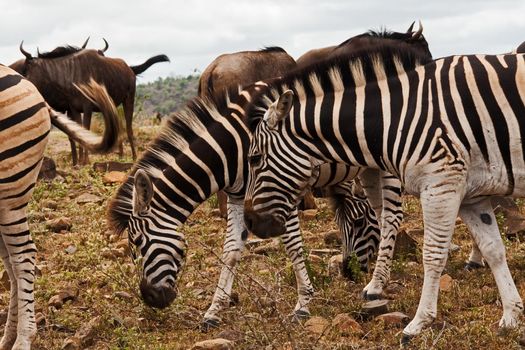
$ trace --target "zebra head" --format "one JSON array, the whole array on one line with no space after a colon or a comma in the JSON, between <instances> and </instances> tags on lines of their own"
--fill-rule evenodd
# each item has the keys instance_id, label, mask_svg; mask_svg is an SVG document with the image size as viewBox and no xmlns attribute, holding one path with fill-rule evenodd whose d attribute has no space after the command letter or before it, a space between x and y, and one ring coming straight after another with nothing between
<instances>
[{"instance_id":1,"label":"zebra head","mask_svg":"<svg viewBox=\"0 0 525 350\"><path fill-rule=\"evenodd\" d=\"M185 240L183 235L177 231L179 224L163 210L163 206L155 196L157 192L149 175L144 170L138 169L134 176L132 200L132 211L128 223L129 241L136 247L142 258L142 279L140 285L140 289L144 302L151 307L162 308L169 306L176 296L176 280L183 263L185 248Z\"/></svg>"},{"instance_id":2,"label":"zebra head","mask_svg":"<svg viewBox=\"0 0 525 350\"><path fill-rule=\"evenodd\" d=\"M269 106L262 120L256 127L251 143L248 155L249 167L249 177L245 199L245 221L248 229L259 237L273 237L283 234L286 229L285 223L287 218L309 186L313 183L318 167L313 167L308 155L287 140L281 133L282 126L280 122L288 115L293 105L293 94L292 90L287 90L273 103Z\"/></svg>"}]
</instances>

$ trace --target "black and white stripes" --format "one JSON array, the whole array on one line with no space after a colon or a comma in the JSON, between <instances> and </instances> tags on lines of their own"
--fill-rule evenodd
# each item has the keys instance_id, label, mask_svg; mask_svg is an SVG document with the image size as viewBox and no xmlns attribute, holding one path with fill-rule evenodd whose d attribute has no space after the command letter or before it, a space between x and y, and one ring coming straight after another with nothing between
<instances>
[{"instance_id":1,"label":"black and white stripes","mask_svg":"<svg viewBox=\"0 0 525 350\"><path fill-rule=\"evenodd\" d=\"M420 197L424 213L425 239L423 254L425 277L420 303L414 319L404 330L405 340L416 334L436 316L439 278L446 260L456 217L459 213L471 232L478 248L492 270L501 295L504 312L500 323L501 327L515 327L523 307L506 263L505 252L487 195L525 196L525 173L523 136L525 132L525 61L523 55L477 55L447 57L421 66L417 54L401 52L386 46L375 52L330 62L311 71L302 71L272 83L255 103L264 102L259 109L253 108L251 127L255 131L250 150L250 177L245 207L252 212L249 222L255 228L263 225L260 221L270 220L281 222L290 205L281 198L294 198L310 181L308 171L321 163L332 162L387 171L400 179L406 191ZM294 164L301 164L299 169L289 166L292 159Z\"/></svg>"}]
</instances>

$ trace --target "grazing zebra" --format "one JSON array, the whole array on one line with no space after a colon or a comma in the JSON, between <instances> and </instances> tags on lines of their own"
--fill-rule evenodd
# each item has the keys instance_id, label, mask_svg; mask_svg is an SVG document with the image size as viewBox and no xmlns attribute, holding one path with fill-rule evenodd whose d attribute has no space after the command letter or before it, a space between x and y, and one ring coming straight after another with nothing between
<instances>
[{"instance_id":1,"label":"grazing zebra","mask_svg":"<svg viewBox=\"0 0 525 350\"><path fill-rule=\"evenodd\" d=\"M258 228L271 222L283 232L282 223L297 197L304 189L317 165L332 162L387 171L399 178L407 192L420 197L425 226L423 257L425 274L420 303L414 318L404 330L403 342L408 342L436 317L440 275L446 261L457 214L469 229L477 246L493 272L503 305L503 315L499 323L500 327L516 327L523 305L507 265L504 248L488 196L525 196L525 148L522 138L525 131L525 60L523 55L476 55L447 57L415 68L407 68L405 62L417 62L420 57L408 51L402 52L386 46L361 57L350 57L326 63L323 67L290 75L269 85L260 82L261 98L255 98L249 124L254 132L249 156L250 174L245 204L247 227L256 233Z\"/></svg>"},{"instance_id":2,"label":"grazing zebra","mask_svg":"<svg viewBox=\"0 0 525 350\"><path fill-rule=\"evenodd\" d=\"M195 208L212 194L222 188L229 193L228 226L222 256L223 266L216 291L211 305L204 317L204 325L216 325L220 319L217 314L228 303L232 287L235 267L240 259L247 235L243 220L242 200L244 195L247 167L245 161L249 143L249 133L243 122L245 112L242 106L234 102L250 96L232 96L228 99L218 99L214 102L201 98L194 99L185 109L170 119L161 133L139 160L125 183L120 187L109 206L108 219L110 226L118 233L128 230L131 244L136 246L142 258L141 293L145 302L152 307L167 307L177 295L175 286L177 275L183 263L185 239L179 228ZM337 221L342 230L346 246L343 250L345 268L351 254L356 254L362 268L367 268L369 260L377 248L379 232L374 214L364 200L359 198L352 199L347 186L338 183L355 177L356 173L346 166L336 167L326 165L319 168L319 176L314 185L318 187L332 187L329 191L334 194ZM302 316L309 315L308 306L313 290L304 266L301 239L295 211L288 217L286 235L283 239L286 250L293 263L298 287L298 301L295 307L295 315ZM403 49L421 43L428 53L428 44L418 31L418 39L409 44L405 33L369 33L371 40L365 44L366 48L381 44L388 39ZM381 208L381 193L376 198L376 207ZM380 184L381 180L378 175L376 184Z\"/></svg>"},{"instance_id":3,"label":"grazing zebra","mask_svg":"<svg viewBox=\"0 0 525 350\"><path fill-rule=\"evenodd\" d=\"M78 87L82 92L99 106L103 112L106 123L106 128L103 138L99 138L70 120L65 115L59 114L49 108L36 88L28 81L14 71L0 64L0 248L0 255L10 281L10 298L8 314L4 334L0 343L0 349L30 349L32 339L36 334L33 287L35 276L34 270L36 250L29 231L26 208L32 194L41 164L51 124L56 126L91 150L98 152L109 151L116 143L118 133L117 112L104 88L96 84Z\"/></svg>"}]
</instances>

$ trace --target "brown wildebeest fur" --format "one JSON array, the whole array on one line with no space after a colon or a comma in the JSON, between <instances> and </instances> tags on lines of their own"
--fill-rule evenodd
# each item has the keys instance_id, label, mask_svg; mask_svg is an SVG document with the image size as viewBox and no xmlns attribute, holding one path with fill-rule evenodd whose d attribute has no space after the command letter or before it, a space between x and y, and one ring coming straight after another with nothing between
<instances>
[{"instance_id":1,"label":"brown wildebeest fur","mask_svg":"<svg viewBox=\"0 0 525 350\"><path fill-rule=\"evenodd\" d=\"M96 106L76 90L72 84L81 84L87 82L91 77L100 84L104 85L117 106L122 104L125 116L127 133L132 151L133 159L137 158L136 154L133 136L132 121L135 93L136 75L141 73L155 63L170 60L164 55L155 56L138 66L129 66L122 59L105 57L99 50L81 49L74 47L59 47L48 53L41 54L37 57L33 57L22 49L21 44L21 51L27 56L22 65L16 62L12 66L34 84L51 107L58 111L67 112L74 121L81 122L81 113L85 113L82 123L89 130L92 112L97 111ZM77 164L76 148L74 143L71 139L73 164ZM80 152L80 162L88 163L87 152Z\"/></svg>"},{"instance_id":2,"label":"brown wildebeest fur","mask_svg":"<svg viewBox=\"0 0 525 350\"><path fill-rule=\"evenodd\" d=\"M386 41L392 41L401 48L405 47L409 47L416 50L430 58L432 57L427 42L422 34L422 27L416 32L412 31L414 22L405 33L395 32L386 30L380 31L370 31L353 37L336 46L331 46L323 48L310 50L297 59L297 68L303 68L310 65L325 59L330 59L342 55L348 55L359 50L365 49L369 49L375 46L383 44Z\"/></svg>"},{"instance_id":3,"label":"brown wildebeest fur","mask_svg":"<svg viewBox=\"0 0 525 350\"><path fill-rule=\"evenodd\" d=\"M278 47L269 47L258 51L245 51L220 55L205 69L200 78L198 92L201 97L221 97L227 91L236 90L240 87L245 87L257 81L280 76L296 68L296 62L286 51ZM217 194L221 216L225 217L227 213L226 205L227 197L223 191L219 191ZM309 195L304 207L309 208L314 208L315 204L313 200L313 196Z\"/></svg>"}]
</instances>

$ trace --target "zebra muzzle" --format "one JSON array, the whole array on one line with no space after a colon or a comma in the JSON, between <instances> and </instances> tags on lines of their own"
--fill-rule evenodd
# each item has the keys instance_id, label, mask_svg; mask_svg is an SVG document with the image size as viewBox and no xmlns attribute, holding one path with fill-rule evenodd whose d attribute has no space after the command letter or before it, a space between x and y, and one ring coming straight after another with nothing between
<instances>
[{"instance_id":1,"label":"zebra muzzle","mask_svg":"<svg viewBox=\"0 0 525 350\"><path fill-rule=\"evenodd\" d=\"M166 307L170 305L176 297L177 293L173 287L169 286L155 286L151 284L145 279L143 279L140 284L140 289L142 297L144 301L148 306L161 309Z\"/></svg>"}]
</instances>

